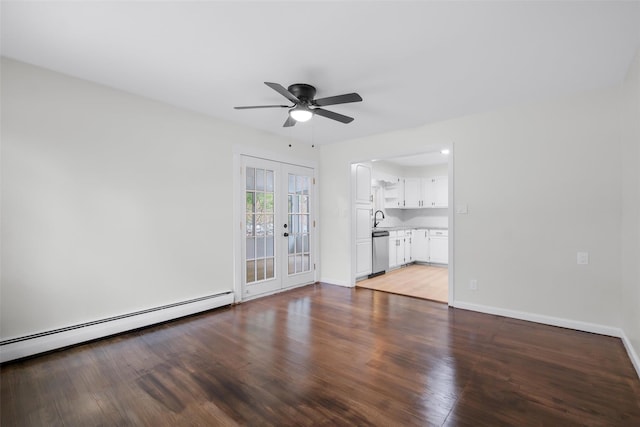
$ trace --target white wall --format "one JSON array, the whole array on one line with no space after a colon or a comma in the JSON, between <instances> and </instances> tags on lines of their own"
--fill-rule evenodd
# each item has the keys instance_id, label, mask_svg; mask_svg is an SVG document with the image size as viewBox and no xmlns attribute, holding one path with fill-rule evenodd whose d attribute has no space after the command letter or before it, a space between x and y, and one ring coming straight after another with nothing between
<instances>
[{"instance_id":1,"label":"white wall","mask_svg":"<svg viewBox=\"0 0 640 427\"><path fill-rule=\"evenodd\" d=\"M528 106L507 109L321 147L321 216L323 223L321 240L322 278L348 281L350 252L348 215L348 163L354 159L362 159L364 152L371 158L382 158L427 151L438 144L453 143L455 203L468 203L469 214L455 216L455 300L476 304L605 325L620 326L620 252L621 178L620 167L619 90L613 88ZM592 262L586 266L576 265L577 251L589 251ZM479 291L468 290L469 279L478 279Z\"/></svg>"},{"instance_id":2,"label":"white wall","mask_svg":"<svg viewBox=\"0 0 640 427\"><path fill-rule=\"evenodd\" d=\"M622 137L621 155L622 159L622 227L621 231L622 243L622 301L621 306L622 326L637 355L640 356L640 50L630 68L626 81L623 86ZM636 367L640 374L640 365Z\"/></svg>"},{"instance_id":3,"label":"white wall","mask_svg":"<svg viewBox=\"0 0 640 427\"><path fill-rule=\"evenodd\" d=\"M296 145L289 149L289 141L15 61L2 58L2 207L1 338L6 339L231 290L233 285L232 216L232 151L235 143L307 159L316 158L317 151Z\"/></svg>"}]
</instances>

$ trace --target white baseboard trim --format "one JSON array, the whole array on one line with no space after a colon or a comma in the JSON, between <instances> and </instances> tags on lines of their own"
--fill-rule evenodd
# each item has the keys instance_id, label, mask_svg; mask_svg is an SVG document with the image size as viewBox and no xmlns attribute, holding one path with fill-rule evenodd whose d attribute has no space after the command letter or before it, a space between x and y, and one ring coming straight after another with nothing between
<instances>
[{"instance_id":1,"label":"white baseboard trim","mask_svg":"<svg viewBox=\"0 0 640 427\"><path fill-rule=\"evenodd\" d=\"M639 378L640 378L640 358L638 354L634 348L631 342L626 335L622 329L621 332L621 339L629 356Z\"/></svg>"},{"instance_id":2,"label":"white baseboard trim","mask_svg":"<svg viewBox=\"0 0 640 427\"><path fill-rule=\"evenodd\" d=\"M327 278L321 278L319 282L323 283L340 286L345 287L352 287L350 283L347 281L340 280Z\"/></svg>"},{"instance_id":3,"label":"white baseboard trim","mask_svg":"<svg viewBox=\"0 0 640 427\"><path fill-rule=\"evenodd\" d=\"M638 376L640 377L640 360L631 343L621 328L612 327L603 325L549 316L532 313L476 304L460 301L454 301L453 307L457 308L522 320L554 326L603 335L616 337L621 339L629 356Z\"/></svg>"},{"instance_id":4,"label":"white baseboard trim","mask_svg":"<svg viewBox=\"0 0 640 427\"><path fill-rule=\"evenodd\" d=\"M0 364L5 362L85 342L175 319L197 313L232 304L234 300L233 292L224 293L168 305L138 312L46 332L7 340L0 342Z\"/></svg>"},{"instance_id":5,"label":"white baseboard trim","mask_svg":"<svg viewBox=\"0 0 640 427\"><path fill-rule=\"evenodd\" d=\"M618 328L585 322L555 317L520 311L506 309L497 307L487 306L464 302L460 301L456 301L454 307L474 311L501 316L538 323L561 327L610 336L620 337L621 330Z\"/></svg>"}]
</instances>

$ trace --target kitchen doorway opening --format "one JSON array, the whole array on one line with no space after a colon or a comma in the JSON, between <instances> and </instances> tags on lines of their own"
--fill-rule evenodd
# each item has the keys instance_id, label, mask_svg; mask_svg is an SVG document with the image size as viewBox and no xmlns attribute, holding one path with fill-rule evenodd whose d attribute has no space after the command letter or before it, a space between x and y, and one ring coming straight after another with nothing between
<instances>
[{"instance_id":1,"label":"kitchen doorway opening","mask_svg":"<svg viewBox=\"0 0 640 427\"><path fill-rule=\"evenodd\" d=\"M415 297L453 305L453 279L452 275L453 253L452 243L453 227L453 162L451 148L447 146L448 152L443 149L407 156L365 161L352 164L353 213L352 222L354 254L353 279L355 286Z\"/></svg>"}]
</instances>

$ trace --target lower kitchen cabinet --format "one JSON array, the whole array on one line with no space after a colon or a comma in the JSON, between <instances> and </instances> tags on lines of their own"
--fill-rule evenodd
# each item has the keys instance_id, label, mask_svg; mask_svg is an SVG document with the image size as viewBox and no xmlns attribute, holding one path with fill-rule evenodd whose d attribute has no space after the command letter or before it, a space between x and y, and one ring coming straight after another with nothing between
<instances>
[{"instance_id":1,"label":"lower kitchen cabinet","mask_svg":"<svg viewBox=\"0 0 640 427\"><path fill-rule=\"evenodd\" d=\"M403 259L401 264L407 264L413 262L412 253L412 230L406 230L403 232L399 232L399 234L402 233L404 238L403 242L404 248Z\"/></svg>"},{"instance_id":2,"label":"lower kitchen cabinet","mask_svg":"<svg viewBox=\"0 0 640 427\"><path fill-rule=\"evenodd\" d=\"M448 230L436 229L417 229L413 230L402 230L390 231L389 242L389 268L391 269L414 262L420 262L442 264L448 264Z\"/></svg>"},{"instance_id":3,"label":"lower kitchen cabinet","mask_svg":"<svg viewBox=\"0 0 640 427\"><path fill-rule=\"evenodd\" d=\"M448 264L448 230L429 230L429 262L443 264Z\"/></svg>"},{"instance_id":4,"label":"lower kitchen cabinet","mask_svg":"<svg viewBox=\"0 0 640 427\"><path fill-rule=\"evenodd\" d=\"M395 231L390 231L389 242L389 268L393 268L407 264L413 261L411 255L412 251L411 247L412 237L412 230L397 230Z\"/></svg>"},{"instance_id":5,"label":"lower kitchen cabinet","mask_svg":"<svg viewBox=\"0 0 640 427\"><path fill-rule=\"evenodd\" d=\"M400 266L404 264L405 252L404 233L403 229L398 231L391 231L389 241L389 267L394 268Z\"/></svg>"},{"instance_id":6,"label":"lower kitchen cabinet","mask_svg":"<svg viewBox=\"0 0 640 427\"><path fill-rule=\"evenodd\" d=\"M429 231L426 229L417 229L413 230L412 239L412 253L413 261L420 262L429 262Z\"/></svg>"},{"instance_id":7,"label":"lower kitchen cabinet","mask_svg":"<svg viewBox=\"0 0 640 427\"><path fill-rule=\"evenodd\" d=\"M394 268L398 266L397 258L398 246L397 231L390 231L389 242L389 268Z\"/></svg>"}]
</instances>

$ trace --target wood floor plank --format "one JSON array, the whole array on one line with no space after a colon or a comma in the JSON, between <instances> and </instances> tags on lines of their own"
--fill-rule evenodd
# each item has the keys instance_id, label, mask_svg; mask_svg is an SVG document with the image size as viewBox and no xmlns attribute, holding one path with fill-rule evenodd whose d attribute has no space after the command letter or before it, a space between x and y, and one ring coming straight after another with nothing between
<instances>
[{"instance_id":1,"label":"wood floor plank","mask_svg":"<svg viewBox=\"0 0 640 427\"><path fill-rule=\"evenodd\" d=\"M619 339L451 308L439 303L361 288L352 289L318 284L37 357L3 365L0 369L0 424L10 426L167 425L274 426L399 425L406 426L593 425L640 425L640 382Z\"/></svg>"},{"instance_id":2,"label":"wood floor plank","mask_svg":"<svg viewBox=\"0 0 640 427\"><path fill-rule=\"evenodd\" d=\"M418 264L410 264L375 277L358 281L356 286L364 288L388 292L446 303L448 300L448 271L447 267Z\"/></svg>"}]
</instances>

